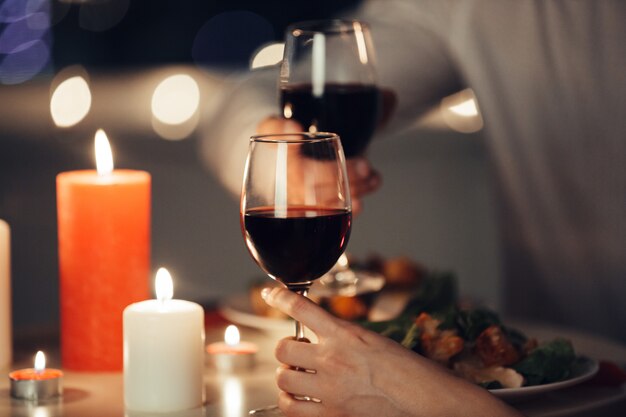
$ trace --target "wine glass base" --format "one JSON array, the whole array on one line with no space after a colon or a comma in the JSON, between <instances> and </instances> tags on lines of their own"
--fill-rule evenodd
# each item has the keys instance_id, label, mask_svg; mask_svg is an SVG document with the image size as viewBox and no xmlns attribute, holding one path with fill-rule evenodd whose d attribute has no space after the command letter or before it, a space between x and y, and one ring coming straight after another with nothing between
<instances>
[{"instance_id":1,"label":"wine glass base","mask_svg":"<svg viewBox=\"0 0 626 417\"><path fill-rule=\"evenodd\" d=\"M248 415L258 417L285 417L281 410L279 409L277 405L273 405L265 407L249 411Z\"/></svg>"}]
</instances>

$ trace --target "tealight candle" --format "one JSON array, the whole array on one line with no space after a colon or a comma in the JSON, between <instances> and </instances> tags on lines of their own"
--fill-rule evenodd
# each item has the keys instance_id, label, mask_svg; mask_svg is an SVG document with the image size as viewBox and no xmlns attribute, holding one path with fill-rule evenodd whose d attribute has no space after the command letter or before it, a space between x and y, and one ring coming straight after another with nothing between
<instances>
[{"instance_id":1,"label":"tealight candle","mask_svg":"<svg viewBox=\"0 0 626 417\"><path fill-rule=\"evenodd\" d=\"M173 287L171 276L165 268L159 268L155 282L157 299L131 304L123 312L124 345L124 399L127 410L147 412L172 412L200 407L204 401L203 371L204 357L204 312L201 306L189 301L172 299Z\"/></svg>"},{"instance_id":2,"label":"tealight candle","mask_svg":"<svg viewBox=\"0 0 626 417\"><path fill-rule=\"evenodd\" d=\"M240 336L238 328L234 325L229 325L226 329L224 337L224 342L217 342L209 344L206 351L211 355L212 362L218 371L229 373L250 369L254 367L256 354L259 348L253 343L240 341Z\"/></svg>"},{"instance_id":3,"label":"tealight candle","mask_svg":"<svg viewBox=\"0 0 626 417\"><path fill-rule=\"evenodd\" d=\"M52 398L62 394L62 382L63 372L57 369L47 369L43 352L38 351L35 357L34 368L23 369L14 371L9 374L11 396L18 399L30 400L34 401Z\"/></svg>"}]
</instances>

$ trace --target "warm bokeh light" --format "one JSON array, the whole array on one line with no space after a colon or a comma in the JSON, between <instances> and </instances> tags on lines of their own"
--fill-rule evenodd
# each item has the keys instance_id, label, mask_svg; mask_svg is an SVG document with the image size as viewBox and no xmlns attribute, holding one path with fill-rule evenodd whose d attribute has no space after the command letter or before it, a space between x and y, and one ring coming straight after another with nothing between
<instances>
[{"instance_id":1,"label":"warm bokeh light","mask_svg":"<svg viewBox=\"0 0 626 417\"><path fill-rule=\"evenodd\" d=\"M95 147L96 163L97 171L100 176L110 175L114 168L111 148L107 137L105 133L102 129L98 129L95 135Z\"/></svg>"},{"instance_id":2,"label":"warm bokeh light","mask_svg":"<svg viewBox=\"0 0 626 417\"><path fill-rule=\"evenodd\" d=\"M42 351L38 351L35 356L34 364L34 368L36 372L41 372L45 370L46 364L46 359L44 354Z\"/></svg>"},{"instance_id":3,"label":"warm bokeh light","mask_svg":"<svg viewBox=\"0 0 626 417\"><path fill-rule=\"evenodd\" d=\"M474 99L469 99L459 104L455 105L449 107L452 112L465 117L472 117L478 115L478 110Z\"/></svg>"},{"instance_id":4,"label":"warm bokeh light","mask_svg":"<svg viewBox=\"0 0 626 417\"><path fill-rule=\"evenodd\" d=\"M168 77L161 82L156 88L152 97L152 112L155 118L164 124L175 125L181 124L192 118L199 108L200 96L199 86L191 76L184 74L177 74Z\"/></svg>"},{"instance_id":5,"label":"warm bokeh light","mask_svg":"<svg viewBox=\"0 0 626 417\"><path fill-rule=\"evenodd\" d=\"M234 325L230 325L226 328L224 338L226 344L230 346L235 346L239 344L240 340L240 334L238 328Z\"/></svg>"},{"instance_id":6,"label":"warm bokeh light","mask_svg":"<svg viewBox=\"0 0 626 417\"><path fill-rule=\"evenodd\" d=\"M158 269L155 280L155 286L156 298L161 301L171 300L173 296L173 282L169 271L165 268L162 267Z\"/></svg>"},{"instance_id":7,"label":"warm bokeh light","mask_svg":"<svg viewBox=\"0 0 626 417\"><path fill-rule=\"evenodd\" d=\"M33 411L32 409L32 414L29 415L32 417L50 417L50 413L49 409L44 406L37 406Z\"/></svg>"},{"instance_id":8,"label":"warm bokeh light","mask_svg":"<svg viewBox=\"0 0 626 417\"><path fill-rule=\"evenodd\" d=\"M87 115L91 107L92 98L89 86L86 80L80 76L74 76L64 81L57 86L52 95L50 103L50 109L52 118L55 124L60 127L69 127L77 124Z\"/></svg>"},{"instance_id":9,"label":"warm bokeh light","mask_svg":"<svg viewBox=\"0 0 626 417\"><path fill-rule=\"evenodd\" d=\"M441 102L440 111L443 120L447 126L456 131L464 133L472 133L481 130L483 126L483 121L477 100L474 92L470 89L466 89L444 98Z\"/></svg>"},{"instance_id":10,"label":"warm bokeh light","mask_svg":"<svg viewBox=\"0 0 626 417\"><path fill-rule=\"evenodd\" d=\"M285 46L284 43L272 43L261 48L254 56L251 62L250 68L254 69L276 65L282 61Z\"/></svg>"}]
</instances>

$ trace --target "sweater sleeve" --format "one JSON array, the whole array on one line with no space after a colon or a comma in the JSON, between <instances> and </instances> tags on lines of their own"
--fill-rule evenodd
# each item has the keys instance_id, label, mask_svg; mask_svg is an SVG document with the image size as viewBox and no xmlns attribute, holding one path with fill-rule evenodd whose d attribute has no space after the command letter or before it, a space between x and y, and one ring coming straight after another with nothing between
<instances>
[{"instance_id":1,"label":"sweater sleeve","mask_svg":"<svg viewBox=\"0 0 626 417\"><path fill-rule=\"evenodd\" d=\"M241 189L250 136L255 134L259 123L264 119L277 113L277 98L276 85L278 74L277 68L270 68L261 70L256 70L245 76L239 76L224 83L219 106L208 115L200 130L200 148L201 156L207 166L234 196L239 196Z\"/></svg>"},{"instance_id":2,"label":"sweater sleeve","mask_svg":"<svg viewBox=\"0 0 626 417\"><path fill-rule=\"evenodd\" d=\"M448 39L454 19L455 2L446 0L371 0L366 2L356 12L355 17L369 24L375 49L379 85L394 92L396 99L396 107L385 134L405 128L414 122L419 114L427 110L444 96L458 91L463 88L448 47Z\"/></svg>"}]
</instances>

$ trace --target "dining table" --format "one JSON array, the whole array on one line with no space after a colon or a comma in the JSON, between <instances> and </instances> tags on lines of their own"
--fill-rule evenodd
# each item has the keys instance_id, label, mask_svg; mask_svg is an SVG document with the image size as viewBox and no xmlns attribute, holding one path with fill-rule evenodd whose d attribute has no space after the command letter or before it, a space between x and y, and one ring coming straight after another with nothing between
<instances>
[{"instance_id":1,"label":"dining table","mask_svg":"<svg viewBox=\"0 0 626 417\"><path fill-rule=\"evenodd\" d=\"M206 399L204 406L193 409L167 413L145 413L124 409L123 372L100 373L64 371L63 396L37 402L15 399L10 396L9 377L0 378L0 417L163 417L246 417L249 410L275 404L278 392L274 378L278 362L273 358L274 346L279 338L289 336L288 327L283 325L274 329L248 327L239 323L242 339L256 344L259 348L254 368L232 373L219 372L213 365L208 354L203 375ZM585 382L565 388L504 399L528 417L539 417L626 416L626 383L610 384L592 378ZM626 362L626 346L617 342L577 331L541 324L513 321L516 327L541 340L562 336L572 341L578 353L622 368ZM26 354L43 346L48 352L51 365L59 363L58 336L50 332L42 332L41 337L31 337L26 341L17 342L13 369L28 367L33 357ZM210 310L206 316L206 344L223 339L225 327L230 323L216 310Z\"/></svg>"}]
</instances>

